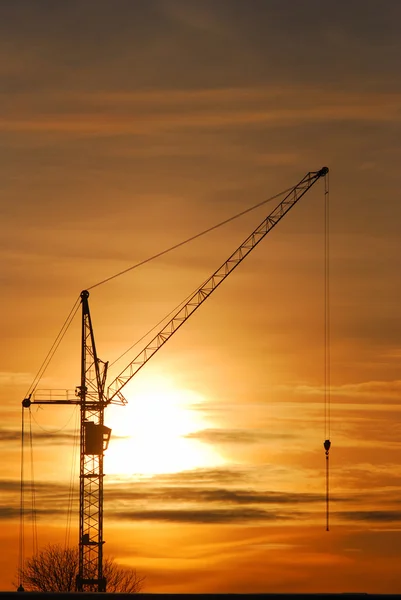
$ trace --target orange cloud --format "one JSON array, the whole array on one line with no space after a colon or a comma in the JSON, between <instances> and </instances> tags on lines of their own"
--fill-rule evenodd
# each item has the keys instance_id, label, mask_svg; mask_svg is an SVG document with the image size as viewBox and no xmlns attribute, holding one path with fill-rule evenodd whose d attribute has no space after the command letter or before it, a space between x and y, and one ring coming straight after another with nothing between
<instances>
[{"instance_id":1,"label":"orange cloud","mask_svg":"<svg viewBox=\"0 0 401 600\"><path fill-rule=\"evenodd\" d=\"M348 121L399 122L399 117L400 94L379 93L361 94L301 88L297 89L291 88L272 91L265 88L236 89L220 90L180 91L161 90L156 92L89 94L53 95L53 103L50 102L52 94L46 98L47 111L36 96L36 103L17 97L16 102L8 105L8 117L0 118L0 130L7 132L36 132L94 136L99 135L148 134L182 128L189 129L208 127L238 127L255 124L273 126L290 126L301 123ZM71 112L70 104L75 101L79 108ZM295 95L297 102L292 101Z\"/></svg>"}]
</instances>

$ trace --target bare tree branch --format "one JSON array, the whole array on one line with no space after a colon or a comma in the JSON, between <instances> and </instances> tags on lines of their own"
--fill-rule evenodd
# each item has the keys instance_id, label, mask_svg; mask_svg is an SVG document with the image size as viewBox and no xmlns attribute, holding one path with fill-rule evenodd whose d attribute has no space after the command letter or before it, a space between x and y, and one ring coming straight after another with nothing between
<instances>
[{"instance_id":1,"label":"bare tree branch","mask_svg":"<svg viewBox=\"0 0 401 600\"><path fill-rule=\"evenodd\" d=\"M75 591L79 560L78 549L72 548L65 549L59 545L48 545L36 554L26 560L20 575L25 591L58 592L70 592ZM142 589L145 578L138 575L135 569L119 566L112 557L106 557L103 566L103 573L107 583L107 591L114 592L137 593Z\"/></svg>"}]
</instances>

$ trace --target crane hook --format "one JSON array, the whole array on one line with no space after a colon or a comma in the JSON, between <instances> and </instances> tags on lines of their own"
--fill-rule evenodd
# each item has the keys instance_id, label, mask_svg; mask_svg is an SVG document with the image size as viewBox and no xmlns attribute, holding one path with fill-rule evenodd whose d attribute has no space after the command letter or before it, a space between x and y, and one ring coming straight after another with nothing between
<instances>
[{"instance_id":1,"label":"crane hook","mask_svg":"<svg viewBox=\"0 0 401 600\"><path fill-rule=\"evenodd\" d=\"M326 531L329 531L329 452L331 445L330 439L326 439L323 445L325 450L326 462Z\"/></svg>"}]
</instances>

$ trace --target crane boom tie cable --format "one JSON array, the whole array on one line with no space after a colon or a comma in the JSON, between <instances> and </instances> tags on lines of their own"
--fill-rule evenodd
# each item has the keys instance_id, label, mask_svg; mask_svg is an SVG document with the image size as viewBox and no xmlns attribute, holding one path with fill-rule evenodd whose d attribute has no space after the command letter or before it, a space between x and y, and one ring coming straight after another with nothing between
<instances>
[{"instance_id":1,"label":"crane boom tie cable","mask_svg":"<svg viewBox=\"0 0 401 600\"><path fill-rule=\"evenodd\" d=\"M87 288L88 291L106 283L130 271L156 259L204 235L223 226L260 207L267 203L272 201L285 194L291 191L294 188L288 188L256 204L203 231L190 237L185 240L170 247L119 272Z\"/></svg>"},{"instance_id":2,"label":"crane boom tie cable","mask_svg":"<svg viewBox=\"0 0 401 600\"><path fill-rule=\"evenodd\" d=\"M330 436L330 334L330 276L329 261L330 257L329 234L329 186L328 175L326 174L324 179L325 183L324 196L324 292L324 406L325 438L324 445L326 470L325 468L326 488L326 531L329 531L329 453L331 445Z\"/></svg>"},{"instance_id":3,"label":"crane boom tie cable","mask_svg":"<svg viewBox=\"0 0 401 600\"><path fill-rule=\"evenodd\" d=\"M288 188L252 206L197 234L160 252L113 275L87 288L88 291L112 280L130 271L169 253L176 249L185 245L207 234L239 218L287 193L292 190L292 188ZM166 316L155 325L109 365L111 367L121 359L144 339L159 325L164 322L167 318L190 298L194 294L192 293Z\"/></svg>"},{"instance_id":4,"label":"crane boom tie cable","mask_svg":"<svg viewBox=\"0 0 401 600\"><path fill-rule=\"evenodd\" d=\"M57 336L44 360L35 377L24 398L30 398L32 394L35 390L40 380L43 376L53 357L65 335L75 316L79 308L80 302L80 297L75 302L70 312L64 322Z\"/></svg>"},{"instance_id":5,"label":"crane boom tie cable","mask_svg":"<svg viewBox=\"0 0 401 600\"><path fill-rule=\"evenodd\" d=\"M195 235L133 265L87 288L87 290L93 289L124 274L171 252L176 249L183 246L192 241L237 219L291 191L294 188L288 188L254 205ZM26 398L30 398L44 374L78 310L80 303L80 297L78 297L50 349L33 381L25 396Z\"/></svg>"},{"instance_id":6,"label":"crane boom tie cable","mask_svg":"<svg viewBox=\"0 0 401 600\"><path fill-rule=\"evenodd\" d=\"M187 302L194 294L198 288L198 287L194 290L182 301L149 330L144 334L133 344L127 349L117 358L110 363L109 367L113 366L127 354L142 341L146 338L157 328L163 323L166 322L169 317L180 309L180 307L187 303ZM202 286L208 281L206 280L200 285Z\"/></svg>"}]
</instances>

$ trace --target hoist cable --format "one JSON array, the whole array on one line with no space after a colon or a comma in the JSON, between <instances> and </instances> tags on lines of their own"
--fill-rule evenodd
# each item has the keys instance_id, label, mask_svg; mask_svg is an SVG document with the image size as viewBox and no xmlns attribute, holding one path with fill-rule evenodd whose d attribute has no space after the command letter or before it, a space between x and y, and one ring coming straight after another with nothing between
<instances>
[{"instance_id":1,"label":"hoist cable","mask_svg":"<svg viewBox=\"0 0 401 600\"><path fill-rule=\"evenodd\" d=\"M330 404L331 388L331 334L330 287L330 214L329 191L329 172L325 177L325 230L326 248L325 252L326 272L325 278L326 282L326 290L325 294L326 298L326 371L326 380L325 384L326 390L327 422L327 436L330 440L331 428L331 408Z\"/></svg>"},{"instance_id":2,"label":"hoist cable","mask_svg":"<svg viewBox=\"0 0 401 600\"><path fill-rule=\"evenodd\" d=\"M120 276L130 271L156 259L208 233L219 228L264 205L293 190L293 188L288 188L258 203L207 229L190 237L185 240L170 247L119 272L87 288L87 290L91 290Z\"/></svg>"},{"instance_id":3,"label":"hoist cable","mask_svg":"<svg viewBox=\"0 0 401 600\"><path fill-rule=\"evenodd\" d=\"M32 541L33 555L36 555L38 548L37 523L36 502L36 493L34 473L34 466L33 445L32 422L32 416L31 409L29 406L29 430L30 450L31 484L31 491L32 531Z\"/></svg>"},{"instance_id":4,"label":"hoist cable","mask_svg":"<svg viewBox=\"0 0 401 600\"><path fill-rule=\"evenodd\" d=\"M328 174L326 174L324 180L324 277L324 418L325 438L324 445L326 470L325 468L326 486L326 531L329 531L329 451L331 446L330 435L330 388L331 384L330 359L330 282L330 240L329 197L329 183Z\"/></svg>"},{"instance_id":5,"label":"hoist cable","mask_svg":"<svg viewBox=\"0 0 401 600\"><path fill-rule=\"evenodd\" d=\"M57 336L43 362L34 379L25 396L26 397L30 397L30 396L36 388L40 380L43 376L55 353L58 348L78 310L80 302L80 298L78 298L74 304L69 314L63 324Z\"/></svg>"},{"instance_id":6,"label":"hoist cable","mask_svg":"<svg viewBox=\"0 0 401 600\"><path fill-rule=\"evenodd\" d=\"M23 591L23 576L25 555L24 544L24 473L24 407L22 407L21 424L21 454L20 477L20 513L19 536L19 544L18 567L18 582L19 584L18 591Z\"/></svg>"},{"instance_id":7,"label":"hoist cable","mask_svg":"<svg viewBox=\"0 0 401 600\"><path fill-rule=\"evenodd\" d=\"M65 549L68 549L70 542L71 527L75 488L75 475L77 460L77 456L79 445L79 436L80 432L79 425L79 415L78 406L74 406L74 412L76 419L74 430L74 435L72 455L71 464L67 506L67 517L65 537Z\"/></svg>"},{"instance_id":8,"label":"hoist cable","mask_svg":"<svg viewBox=\"0 0 401 600\"><path fill-rule=\"evenodd\" d=\"M61 427L53 430L44 428L42 425L41 426L32 414L32 418L39 429L40 429L44 432L50 434L57 434L65 430L71 421L74 415L74 412L72 412L65 424ZM38 408L43 408L39 406Z\"/></svg>"},{"instance_id":9,"label":"hoist cable","mask_svg":"<svg viewBox=\"0 0 401 600\"><path fill-rule=\"evenodd\" d=\"M53 434L57 434L66 429L75 415L76 421L73 431L74 436L73 441L73 450L71 470L68 494L67 509L67 520L65 542L66 549L69 544L71 526L74 489L75 467L77 453L77 449L79 445L79 431L77 425L78 407L76 404L71 414L66 423L62 427L55 430L50 430L45 428L40 425L29 407L30 421L30 435L31 457L31 474L32 510L33 544L33 554L36 554L38 547L36 500L36 490L33 466L33 444L32 425L31 418L37 427L46 433Z\"/></svg>"},{"instance_id":10,"label":"hoist cable","mask_svg":"<svg viewBox=\"0 0 401 600\"><path fill-rule=\"evenodd\" d=\"M329 531L329 478L329 452L328 449L325 453L326 457L325 464L326 462L326 531Z\"/></svg>"}]
</instances>

